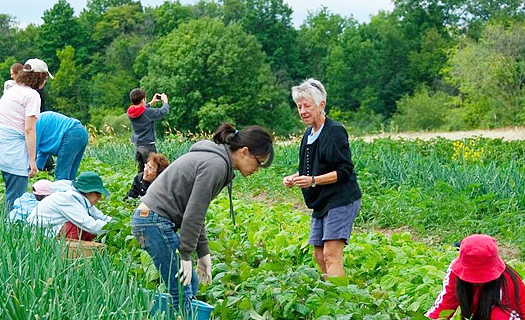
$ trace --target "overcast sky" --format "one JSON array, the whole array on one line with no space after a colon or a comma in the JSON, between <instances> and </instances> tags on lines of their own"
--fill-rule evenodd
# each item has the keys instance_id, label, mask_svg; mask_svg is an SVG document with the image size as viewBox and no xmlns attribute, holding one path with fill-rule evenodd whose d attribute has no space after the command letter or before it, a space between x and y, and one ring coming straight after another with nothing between
<instances>
[{"instance_id":1,"label":"overcast sky","mask_svg":"<svg viewBox=\"0 0 525 320\"><path fill-rule=\"evenodd\" d=\"M377 14L379 10L391 11L393 7L391 0L284 0L293 8L293 22L295 27L299 27L307 16L308 10L314 11L322 6L326 6L331 12L339 14L344 17L352 16L360 22L369 22L369 16ZM24 28L27 24L32 23L39 24L43 23L42 16L44 11L52 7L58 1L54 0L0 0L0 13L8 14L15 17L18 22L20 27ZM87 2L86 0L68 0L75 10L75 16L79 14L85 6ZM142 0L141 3L145 6L157 6L163 3L165 0ZM197 0L181 0L181 4L192 4L197 2Z\"/></svg>"}]
</instances>

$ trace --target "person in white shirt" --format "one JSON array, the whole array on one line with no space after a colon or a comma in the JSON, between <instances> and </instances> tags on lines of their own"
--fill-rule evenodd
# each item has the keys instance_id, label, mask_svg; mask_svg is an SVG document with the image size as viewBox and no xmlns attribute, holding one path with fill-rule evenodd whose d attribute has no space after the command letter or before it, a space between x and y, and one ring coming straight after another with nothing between
<instances>
[{"instance_id":1,"label":"person in white shirt","mask_svg":"<svg viewBox=\"0 0 525 320\"><path fill-rule=\"evenodd\" d=\"M101 195L109 196L109 191L105 188L101 179L95 172L86 171L80 174L72 184L72 188L68 190L54 193L42 200L33 210L27 219L28 223L40 227L45 228L48 235L54 237L64 234L67 239L84 240L91 241L100 233L102 229L112 218L102 213L102 212L94 206L101 199Z\"/></svg>"},{"instance_id":2,"label":"person in white shirt","mask_svg":"<svg viewBox=\"0 0 525 320\"><path fill-rule=\"evenodd\" d=\"M28 183L28 177L34 177L37 171L36 160L36 123L40 113L41 101L40 96L36 90L43 88L48 78L52 77L44 61L37 59L30 59L24 64L23 68L16 77L17 84L4 92L0 100L0 170L6 185L5 196L5 210L9 212L15 200L27 191Z\"/></svg>"}]
</instances>

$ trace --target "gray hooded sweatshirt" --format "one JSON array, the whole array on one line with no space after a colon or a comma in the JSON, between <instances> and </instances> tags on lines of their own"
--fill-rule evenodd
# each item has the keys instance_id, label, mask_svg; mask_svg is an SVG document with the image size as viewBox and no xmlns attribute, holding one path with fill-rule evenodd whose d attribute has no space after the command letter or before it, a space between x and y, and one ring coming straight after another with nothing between
<instances>
[{"instance_id":1,"label":"gray hooded sweatshirt","mask_svg":"<svg viewBox=\"0 0 525 320\"><path fill-rule=\"evenodd\" d=\"M150 209L167 218L175 224L180 231L180 253L183 260L190 260L192 251L196 250L198 258L210 253L207 240L204 219L210 203L233 178L233 170L230 150L227 145L219 145L211 141L206 140L195 143L187 154L180 157L172 163L153 181L146 194L141 199Z\"/></svg>"}]
</instances>

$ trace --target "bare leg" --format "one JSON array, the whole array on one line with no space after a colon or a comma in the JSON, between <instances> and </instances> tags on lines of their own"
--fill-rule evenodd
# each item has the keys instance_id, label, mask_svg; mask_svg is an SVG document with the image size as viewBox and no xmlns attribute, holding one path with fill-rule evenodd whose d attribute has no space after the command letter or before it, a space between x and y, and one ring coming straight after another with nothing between
<instances>
[{"instance_id":1,"label":"bare leg","mask_svg":"<svg viewBox=\"0 0 525 320\"><path fill-rule=\"evenodd\" d=\"M343 276L345 275L343 267L342 255L345 242L344 240L329 240L324 242L322 256L324 259L325 268L327 276ZM316 259L317 257L317 246L316 248Z\"/></svg>"},{"instance_id":2,"label":"bare leg","mask_svg":"<svg viewBox=\"0 0 525 320\"><path fill-rule=\"evenodd\" d=\"M325 262L323 254L324 247L322 246L314 246L315 250L314 254L317 262L318 263L323 274L323 275L327 273L326 265Z\"/></svg>"}]
</instances>

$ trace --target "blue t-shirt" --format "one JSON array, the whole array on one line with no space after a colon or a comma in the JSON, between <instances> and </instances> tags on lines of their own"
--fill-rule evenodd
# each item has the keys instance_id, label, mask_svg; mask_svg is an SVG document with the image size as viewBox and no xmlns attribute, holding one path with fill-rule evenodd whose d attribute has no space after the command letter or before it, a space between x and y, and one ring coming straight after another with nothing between
<instances>
[{"instance_id":1,"label":"blue t-shirt","mask_svg":"<svg viewBox=\"0 0 525 320\"><path fill-rule=\"evenodd\" d=\"M37 142L36 140L37 156L36 163L38 168L42 170L46 162L49 155L57 155L60 144L65 133L77 123L81 122L76 119L68 117L59 113L51 111L40 113L40 117L36 124L36 130Z\"/></svg>"}]
</instances>

